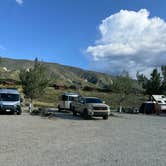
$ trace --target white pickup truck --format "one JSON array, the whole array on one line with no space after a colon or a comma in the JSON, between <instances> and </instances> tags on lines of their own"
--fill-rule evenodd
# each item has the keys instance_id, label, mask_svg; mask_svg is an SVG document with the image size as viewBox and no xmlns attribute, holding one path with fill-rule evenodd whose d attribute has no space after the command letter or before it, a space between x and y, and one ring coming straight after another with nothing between
<instances>
[{"instance_id":1,"label":"white pickup truck","mask_svg":"<svg viewBox=\"0 0 166 166\"><path fill-rule=\"evenodd\" d=\"M94 116L95 117L103 117L103 119L107 120L110 114L110 110L109 106L103 103L99 98L91 97L79 97L74 101L73 100L72 105L71 109L72 107L73 116L76 116L77 114L77 113L81 115L84 119L88 119Z\"/></svg>"}]
</instances>

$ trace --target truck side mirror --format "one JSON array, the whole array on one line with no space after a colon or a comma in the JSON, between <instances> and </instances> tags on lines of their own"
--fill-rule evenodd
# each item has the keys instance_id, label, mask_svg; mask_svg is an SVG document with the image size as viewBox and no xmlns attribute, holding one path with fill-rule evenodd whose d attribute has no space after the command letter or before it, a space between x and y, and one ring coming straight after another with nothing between
<instances>
[{"instance_id":1,"label":"truck side mirror","mask_svg":"<svg viewBox=\"0 0 166 166\"><path fill-rule=\"evenodd\" d=\"M80 100L80 103L84 104L86 103L82 100Z\"/></svg>"},{"instance_id":2,"label":"truck side mirror","mask_svg":"<svg viewBox=\"0 0 166 166\"><path fill-rule=\"evenodd\" d=\"M104 101L101 103L105 104L107 102Z\"/></svg>"}]
</instances>

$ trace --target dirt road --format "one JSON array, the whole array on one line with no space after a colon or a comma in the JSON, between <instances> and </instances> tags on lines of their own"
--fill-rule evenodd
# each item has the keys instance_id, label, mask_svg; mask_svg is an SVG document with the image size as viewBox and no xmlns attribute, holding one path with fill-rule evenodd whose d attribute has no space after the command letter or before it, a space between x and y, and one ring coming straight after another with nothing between
<instances>
[{"instance_id":1,"label":"dirt road","mask_svg":"<svg viewBox=\"0 0 166 166\"><path fill-rule=\"evenodd\" d=\"M93 120L83 120L78 117L73 118L71 114L57 113L56 117L50 119L37 116L32 116L25 113L21 116L13 115L0 115L0 165L5 166L93 166L166 166L166 117L120 114L113 117L106 121L101 119Z\"/></svg>"}]
</instances>

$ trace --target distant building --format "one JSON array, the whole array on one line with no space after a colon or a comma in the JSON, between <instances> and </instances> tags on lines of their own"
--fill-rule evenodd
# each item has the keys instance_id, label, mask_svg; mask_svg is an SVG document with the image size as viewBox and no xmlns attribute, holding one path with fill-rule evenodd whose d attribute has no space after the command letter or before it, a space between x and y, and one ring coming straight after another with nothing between
<instances>
[{"instance_id":1,"label":"distant building","mask_svg":"<svg viewBox=\"0 0 166 166\"><path fill-rule=\"evenodd\" d=\"M9 70L5 67L3 67L3 70L6 72Z\"/></svg>"},{"instance_id":2,"label":"distant building","mask_svg":"<svg viewBox=\"0 0 166 166\"><path fill-rule=\"evenodd\" d=\"M13 86L18 84L17 81L10 79L4 79L6 80L2 80L1 83L2 84L5 86L11 86L9 85Z\"/></svg>"},{"instance_id":3,"label":"distant building","mask_svg":"<svg viewBox=\"0 0 166 166\"><path fill-rule=\"evenodd\" d=\"M61 85L53 84L54 89L59 90L64 90L68 88L64 85Z\"/></svg>"}]
</instances>

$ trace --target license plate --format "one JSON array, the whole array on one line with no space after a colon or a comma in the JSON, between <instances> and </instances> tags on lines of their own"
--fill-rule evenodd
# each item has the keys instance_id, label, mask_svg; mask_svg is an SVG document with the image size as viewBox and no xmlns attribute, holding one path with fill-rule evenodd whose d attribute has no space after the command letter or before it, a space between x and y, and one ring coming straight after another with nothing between
<instances>
[{"instance_id":1,"label":"license plate","mask_svg":"<svg viewBox=\"0 0 166 166\"><path fill-rule=\"evenodd\" d=\"M12 110L8 109L7 108L6 112L10 112Z\"/></svg>"}]
</instances>

